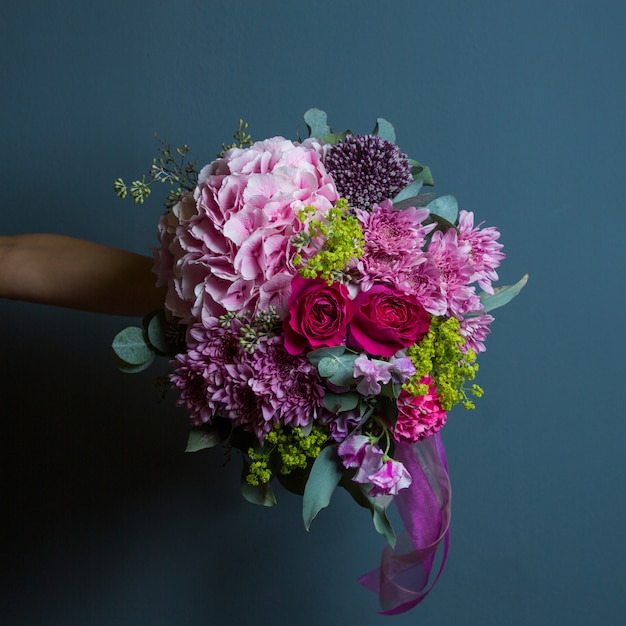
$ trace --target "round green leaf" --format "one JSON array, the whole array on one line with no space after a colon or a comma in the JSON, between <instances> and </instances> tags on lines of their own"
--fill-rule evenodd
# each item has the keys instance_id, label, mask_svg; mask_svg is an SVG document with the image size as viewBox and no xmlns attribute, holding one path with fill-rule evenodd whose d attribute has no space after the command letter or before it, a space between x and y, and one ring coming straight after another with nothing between
<instances>
[{"instance_id":1,"label":"round green leaf","mask_svg":"<svg viewBox=\"0 0 626 626\"><path fill-rule=\"evenodd\" d=\"M150 361L154 358L154 354L152 350L145 340L143 330L137 327L128 327L117 334L114 339L112 346L115 353L121 360L130 365L140 365Z\"/></svg>"}]
</instances>

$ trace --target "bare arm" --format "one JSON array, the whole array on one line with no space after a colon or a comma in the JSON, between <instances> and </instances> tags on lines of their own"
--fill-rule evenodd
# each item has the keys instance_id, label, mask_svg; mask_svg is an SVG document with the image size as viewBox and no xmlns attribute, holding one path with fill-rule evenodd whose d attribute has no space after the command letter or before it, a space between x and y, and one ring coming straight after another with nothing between
<instances>
[{"instance_id":1,"label":"bare arm","mask_svg":"<svg viewBox=\"0 0 626 626\"><path fill-rule=\"evenodd\" d=\"M117 315L141 316L164 305L165 291L155 287L156 276L151 272L152 259L138 254L66 236L43 234L30 234L9 237L0 236L0 297Z\"/></svg>"}]
</instances>

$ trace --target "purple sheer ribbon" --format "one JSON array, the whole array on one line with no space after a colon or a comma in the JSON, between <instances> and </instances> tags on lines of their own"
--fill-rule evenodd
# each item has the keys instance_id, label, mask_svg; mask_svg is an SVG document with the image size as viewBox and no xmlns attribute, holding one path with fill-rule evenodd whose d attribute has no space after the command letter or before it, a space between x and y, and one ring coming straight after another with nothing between
<instances>
[{"instance_id":1,"label":"purple sheer ribbon","mask_svg":"<svg viewBox=\"0 0 626 626\"><path fill-rule=\"evenodd\" d=\"M449 548L449 529L451 509L451 492L446 455L439 432L417 444L396 443L394 458L403 463L412 476L412 483L410 487L399 492L394 499L405 528L398 535L395 549L386 546L382 554L380 567L361 576L359 582L378 595L383 614L392 615L406 612L421 602L435 585L444 568ZM437 550L443 544L443 556L437 573L428 587Z\"/></svg>"}]
</instances>

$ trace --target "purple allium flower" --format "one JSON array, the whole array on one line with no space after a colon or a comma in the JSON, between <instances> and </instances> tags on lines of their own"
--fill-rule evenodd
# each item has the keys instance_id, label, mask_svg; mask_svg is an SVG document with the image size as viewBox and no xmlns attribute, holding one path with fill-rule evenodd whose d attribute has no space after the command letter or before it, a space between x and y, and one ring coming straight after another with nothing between
<instances>
[{"instance_id":1,"label":"purple allium flower","mask_svg":"<svg viewBox=\"0 0 626 626\"><path fill-rule=\"evenodd\" d=\"M340 196L345 197L351 207L369 210L374 204L386 199L392 199L398 192L412 181L408 158L391 142L372 135L348 135L344 140L331 147L324 160L324 164L334 181Z\"/></svg>"}]
</instances>

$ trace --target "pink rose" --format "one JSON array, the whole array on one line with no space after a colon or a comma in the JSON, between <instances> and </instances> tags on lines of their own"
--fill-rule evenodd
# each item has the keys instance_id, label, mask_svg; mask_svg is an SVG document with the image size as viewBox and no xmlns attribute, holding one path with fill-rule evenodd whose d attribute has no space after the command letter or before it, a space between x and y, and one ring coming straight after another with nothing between
<instances>
[{"instance_id":1,"label":"pink rose","mask_svg":"<svg viewBox=\"0 0 626 626\"><path fill-rule=\"evenodd\" d=\"M430 318L415 296L409 295L377 283L368 292L360 292L354 300L354 314L350 327L350 338L352 343L372 355L386 357L390 357L403 348L413 345L429 330Z\"/></svg>"},{"instance_id":2,"label":"pink rose","mask_svg":"<svg viewBox=\"0 0 626 626\"><path fill-rule=\"evenodd\" d=\"M414 396L403 390L400 394L398 400L398 417L395 428L394 435L396 439L414 443L422 440L436 433L446 424L447 414L441 406L436 386L432 377L428 376L421 379L420 383L428 385L428 392L422 396Z\"/></svg>"},{"instance_id":3,"label":"pink rose","mask_svg":"<svg viewBox=\"0 0 626 626\"><path fill-rule=\"evenodd\" d=\"M330 285L323 279L309 280L296 275L292 280L288 316L283 323L286 350L293 355L300 354L309 347L313 349L343 345L346 339L347 327L353 315L353 306L345 285L334 283Z\"/></svg>"}]
</instances>

